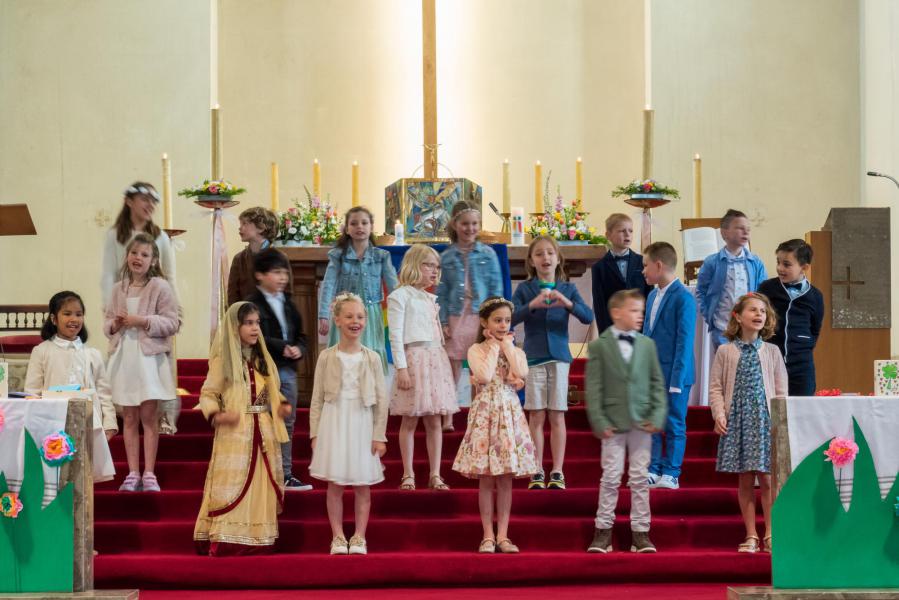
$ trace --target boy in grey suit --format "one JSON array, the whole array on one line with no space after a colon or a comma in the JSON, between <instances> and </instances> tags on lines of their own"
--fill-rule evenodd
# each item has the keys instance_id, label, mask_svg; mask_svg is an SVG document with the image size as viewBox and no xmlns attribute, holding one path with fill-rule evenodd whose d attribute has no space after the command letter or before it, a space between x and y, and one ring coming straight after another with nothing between
<instances>
[{"instance_id":1,"label":"boy in grey suit","mask_svg":"<svg viewBox=\"0 0 899 600\"><path fill-rule=\"evenodd\" d=\"M652 433L659 431L665 423L667 404L666 389L654 341L639 333L643 320L644 302L642 294L636 290L621 290L609 299L609 309L613 324L588 346L588 361L586 375L586 409L594 434L602 440L602 473L594 538L587 551L605 553L612 551L612 529L626 454L629 462L629 483L631 491L631 506L632 552L656 552L649 538L650 518L649 489L647 473L651 458Z\"/></svg>"}]
</instances>

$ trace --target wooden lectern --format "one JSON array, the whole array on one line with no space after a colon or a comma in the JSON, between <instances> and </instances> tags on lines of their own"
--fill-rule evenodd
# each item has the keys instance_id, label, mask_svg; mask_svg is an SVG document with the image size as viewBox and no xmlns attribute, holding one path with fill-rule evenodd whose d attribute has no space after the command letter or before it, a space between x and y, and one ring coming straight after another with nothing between
<instances>
[{"instance_id":1,"label":"wooden lectern","mask_svg":"<svg viewBox=\"0 0 899 600\"><path fill-rule=\"evenodd\" d=\"M26 204L11 204L9 205L0 205L0 236L27 235L36 235L36 231Z\"/></svg>"},{"instance_id":2,"label":"wooden lectern","mask_svg":"<svg viewBox=\"0 0 899 600\"><path fill-rule=\"evenodd\" d=\"M808 279L824 294L825 313L821 331L814 354L817 389L839 388L845 392L866 394L874 392L874 360L890 359L891 302L890 297L890 208L833 208L822 230L807 233L805 238L815 251Z\"/></svg>"}]
</instances>

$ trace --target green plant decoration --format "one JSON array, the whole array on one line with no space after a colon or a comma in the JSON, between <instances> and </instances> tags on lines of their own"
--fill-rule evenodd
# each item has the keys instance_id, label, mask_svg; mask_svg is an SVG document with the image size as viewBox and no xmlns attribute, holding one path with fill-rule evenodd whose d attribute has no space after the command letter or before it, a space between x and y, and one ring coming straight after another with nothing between
<instances>
[{"instance_id":1,"label":"green plant decoration","mask_svg":"<svg viewBox=\"0 0 899 600\"><path fill-rule=\"evenodd\" d=\"M18 496L24 506L15 519L0 516L0 593L15 592L71 592L73 587L73 486L71 482L59 490L55 499L45 508L41 507L44 490L44 479L39 451L31 435L26 430L24 449L24 480ZM9 491L5 474L0 472L0 495Z\"/></svg>"},{"instance_id":2,"label":"green plant decoration","mask_svg":"<svg viewBox=\"0 0 899 600\"><path fill-rule=\"evenodd\" d=\"M854 477L851 503L848 511L843 508L835 482L832 464L824 460L824 452L831 440L824 443L801 462L784 485L773 507L773 530L772 579L775 588L880 588L899 587L899 519L895 519L892 500L899 492L899 476L895 481L888 495L882 500L871 451L858 423L853 419L854 437L859 449L854 465Z\"/></svg>"}]
</instances>

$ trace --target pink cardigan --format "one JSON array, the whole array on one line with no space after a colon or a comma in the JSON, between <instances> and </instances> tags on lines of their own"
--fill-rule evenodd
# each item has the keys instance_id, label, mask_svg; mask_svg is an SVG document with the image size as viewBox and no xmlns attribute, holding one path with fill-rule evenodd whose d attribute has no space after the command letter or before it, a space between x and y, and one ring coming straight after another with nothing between
<instances>
[{"instance_id":1,"label":"pink cardigan","mask_svg":"<svg viewBox=\"0 0 899 600\"><path fill-rule=\"evenodd\" d=\"M736 372L740 356L740 351L734 343L728 343L718 348L710 373L709 386L709 401L713 418L716 420L720 417L728 418L730 411L733 396ZM759 357L762 369L766 399L770 408L770 400L775 397L785 397L788 392L788 377L783 358L778 347L765 341L759 349Z\"/></svg>"},{"instance_id":2,"label":"pink cardigan","mask_svg":"<svg viewBox=\"0 0 899 600\"><path fill-rule=\"evenodd\" d=\"M140 290L137 314L149 318L149 329L139 328L139 341L142 351L147 356L170 352L172 348L172 336L180 330L179 307L169 283L164 278L154 277ZM114 285L105 315L104 332L109 339L109 355L116 350L124 329L112 333L115 318L119 314L127 314L127 291L120 281Z\"/></svg>"}]
</instances>

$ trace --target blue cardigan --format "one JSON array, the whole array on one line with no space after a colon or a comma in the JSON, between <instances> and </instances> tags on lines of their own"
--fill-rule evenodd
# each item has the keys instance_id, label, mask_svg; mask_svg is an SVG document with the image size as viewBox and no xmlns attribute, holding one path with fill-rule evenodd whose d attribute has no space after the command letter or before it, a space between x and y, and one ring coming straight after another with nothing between
<instances>
[{"instance_id":1,"label":"blue cardigan","mask_svg":"<svg viewBox=\"0 0 899 600\"><path fill-rule=\"evenodd\" d=\"M719 303L727 275L727 267L726 248L722 248L719 252L706 257L697 277L696 298L700 312L705 319L710 329L715 329L713 319ZM768 277L763 263L759 257L747 250L746 266L748 273L748 292L756 291L761 283Z\"/></svg>"},{"instance_id":2,"label":"blue cardigan","mask_svg":"<svg viewBox=\"0 0 899 600\"><path fill-rule=\"evenodd\" d=\"M666 388L677 388L684 391L685 387L693 384L695 380L694 367L694 342L697 313L696 303L691 293L679 280L675 280L663 296L652 327L650 327L650 317L653 306L658 299L658 289L653 289L647 301L643 329L643 333L654 340L659 356L659 360L666 383Z\"/></svg>"},{"instance_id":3,"label":"blue cardigan","mask_svg":"<svg viewBox=\"0 0 899 600\"><path fill-rule=\"evenodd\" d=\"M525 327L524 351L529 359L549 359L568 363L572 362L568 341L568 328L569 316L573 315L584 324L590 324L594 319L594 313L583 300L574 284L567 282L557 282L556 290L574 303L571 311L561 307L533 310L527 305L541 293L538 280L530 279L519 284L513 295L514 311L512 317L512 327L524 321Z\"/></svg>"}]
</instances>

